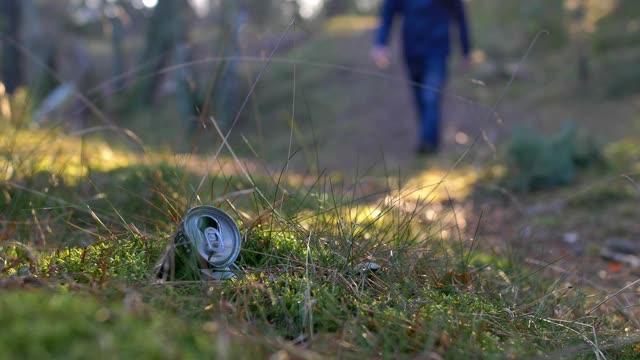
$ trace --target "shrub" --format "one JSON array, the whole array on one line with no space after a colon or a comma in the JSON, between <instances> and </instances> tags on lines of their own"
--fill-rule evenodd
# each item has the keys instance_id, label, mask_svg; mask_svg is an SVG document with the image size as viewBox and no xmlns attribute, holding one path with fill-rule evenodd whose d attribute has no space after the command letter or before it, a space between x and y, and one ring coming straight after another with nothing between
<instances>
[{"instance_id":1,"label":"shrub","mask_svg":"<svg viewBox=\"0 0 640 360\"><path fill-rule=\"evenodd\" d=\"M512 138L507 147L507 171L504 183L510 188L521 191L530 191L570 184L575 179L578 169L604 163L601 143L588 133L578 130L574 123L568 123L558 132L550 137L531 129L519 129L515 131Z\"/></svg>"}]
</instances>

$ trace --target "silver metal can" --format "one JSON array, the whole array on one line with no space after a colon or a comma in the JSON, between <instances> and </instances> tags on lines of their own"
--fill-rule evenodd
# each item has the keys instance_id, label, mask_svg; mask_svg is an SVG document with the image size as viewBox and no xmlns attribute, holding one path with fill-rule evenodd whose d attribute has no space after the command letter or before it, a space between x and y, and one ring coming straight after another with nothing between
<instances>
[{"instance_id":1,"label":"silver metal can","mask_svg":"<svg viewBox=\"0 0 640 360\"><path fill-rule=\"evenodd\" d=\"M234 278L235 274L232 270L237 268L234 263L240 253L241 238L238 228L234 220L226 212L212 206L198 206L189 210L185 215L176 232L173 243L169 246L158 267L157 271L158 277L168 280L196 280L204 278L219 280Z\"/></svg>"}]
</instances>

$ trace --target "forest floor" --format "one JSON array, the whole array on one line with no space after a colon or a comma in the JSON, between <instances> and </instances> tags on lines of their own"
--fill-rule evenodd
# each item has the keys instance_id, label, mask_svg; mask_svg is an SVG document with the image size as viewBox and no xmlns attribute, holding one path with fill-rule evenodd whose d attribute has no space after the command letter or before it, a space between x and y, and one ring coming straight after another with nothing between
<instances>
[{"instance_id":1,"label":"forest floor","mask_svg":"<svg viewBox=\"0 0 640 360\"><path fill-rule=\"evenodd\" d=\"M125 125L141 138L144 150L122 147L121 135L101 139L64 135L56 130L24 130L3 123L0 268L0 323L7 328L0 336L0 347L9 358L79 357L98 350L111 357L220 358L325 358L398 357L434 359L479 358L638 358L638 268L602 261L600 251L609 239L640 240L637 176L640 157L640 140L630 135L640 128L638 96L608 100L574 85L566 52L546 57L532 55L505 65L479 61L467 72L459 71L456 58L451 60L451 80L445 94L442 151L434 156L415 156L415 115L399 55L385 72L374 68L368 56L371 34L365 30L309 36L271 59L227 145L211 125L191 139L177 119L176 103L165 101L130 118ZM572 184L529 193L512 190L503 183L508 161L505 151L514 130L525 125L552 134L568 119L607 142L601 149L609 165L579 172ZM243 233L239 278L232 281L160 281L151 273L187 208L199 203L216 205L231 214ZM247 89L265 61L265 57L248 59ZM512 69L515 63L521 71L504 76L499 69ZM380 271L367 268L374 261Z\"/></svg>"},{"instance_id":2,"label":"forest floor","mask_svg":"<svg viewBox=\"0 0 640 360\"><path fill-rule=\"evenodd\" d=\"M444 95L443 126L443 147L437 156L422 157L415 154L416 123L411 94L405 77L401 53L395 41L393 65L384 71L375 68L369 56L372 34L361 32L318 40L311 46L301 46L284 57L299 60L297 78L318 76L320 80L308 86L298 85L298 96L310 98L306 104L299 100L294 122L314 121L315 138L293 138L294 149L314 146L319 168L370 180L367 191L380 192L384 177L401 177L413 186L440 181L438 177L452 168L459 170L458 174L469 172L481 173L504 161L504 148L515 128L533 128L548 134L559 130L568 120L596 135L610 147L622 143L637 144L637 137L631 136L640 126L640 96L607 99L580 88L572 77L572 70L561 65L571 54L565 53L549 58L528 58L510 65L521 67L512 77L483 71L488 64L480 62L465 70L460 67L456 56L451 57L450 70L451 78ZM622 176L638 172L633 163L619 168L582 174L573 186L527 194L500 189L499 196L487 196L481 186L500 187L494 182L483 184L466 183L459 193L449 194L462 210L458 210L466 223L479 225L486 246L519 251L528 255L525 260L531 267L543 267L548 263L551 275L596 284L602 291L613 291L639 278L640 270L625 266L616 266L600 258L600 251L607 241L621 238L637 243L640 239L640 228L635 220L640 213L636 205L638 197L633 181ZM286 128L275 125L266 135L265 157L275 164L285 158L290 135ZM338 106L326 109L319 91L346 98L335 102ZM304 172L310 164L309 156L297 155L291 162ZM237 132L255 134L255 127L245 122ZM457 180L453 175L443 182L445 186ZM630 289L630 297L636 296L640 287Z\"/></svg>"}]
</instances>

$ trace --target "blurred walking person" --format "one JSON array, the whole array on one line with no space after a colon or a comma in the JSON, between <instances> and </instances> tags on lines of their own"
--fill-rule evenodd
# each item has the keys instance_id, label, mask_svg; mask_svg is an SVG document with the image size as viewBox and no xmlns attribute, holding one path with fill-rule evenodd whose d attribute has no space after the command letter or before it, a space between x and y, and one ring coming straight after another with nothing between
<instances>
[{"instance_id":1,"label":"blurred walking person","mask_svg":"<svg viewBox=\"0 0 640 360\"><path fill-rule=\"evenodd\" d=\"M465 66L469 61L470 43L464 7L462 0L384 0L381 12L380 26L377 32L372 53L375 62L381 69L390 65L390 57L387 45L393 22L396 16L403 16L403 46L405 62L412 87L418 114L419 135L417 150L419 154L436 153L440 144L440 124L442 93L447 77L447 63L450 52L450 29L452 24L457 25Z\"/></svg>"}]
</instances>

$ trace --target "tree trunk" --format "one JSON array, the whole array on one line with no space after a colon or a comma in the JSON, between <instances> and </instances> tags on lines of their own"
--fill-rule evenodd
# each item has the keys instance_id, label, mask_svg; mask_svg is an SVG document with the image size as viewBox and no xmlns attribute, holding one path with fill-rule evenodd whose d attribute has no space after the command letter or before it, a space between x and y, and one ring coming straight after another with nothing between
<instances>
[{"instance_id":1,"label":"tree trunk","mask_svg":"<svg viewBox=\"0 0 640 360\"><path fill-rule=\"evenodd\" d=\"M588 33L587 28L587 0L579 0L572 4L574 7L568 8L567 17L567 32L570 36L570 48L575 57L575 65L574 67L577 80L577 90L581 92L586 89L590 76L589 55L588 57L587 37Z\"/></svg>"},{"instance_id":2,"label":"tree trunk","mask_svg":"<svg viewBox=\"0 0 640 360\"><path fill-rule=\"evenodd\" d=\"M589 82L590 72L589 59L586 48L586 32L585 28L586 14L586 0L581 0L575 14L576 20L579 24L579 28L577 36L577 75L580 88L584 86Z\"/></svg>"},{"instance_id":3,"label":"tree trunk","mask_svg":"<svg viewBox=\"0 0 640 360\"><path fill-rule=\"evenodd\" d=\"M58 45L58 41L49 41L57 38L59 33L56 26L51 26L57 22L51 18L45 19L40 13L47 13L51 10L47 8L42 9L38 7L38 2L34 0L19 0L21 7L21 18L22 26L21 30L22 42L30 55L26 56L23 72L26 82L29 86L35 102L44 99L58 84L57 80L52 76L52 72L57 73L56 49Z\"/></svg>"},{"instance_id":4,"label":"tree trunk","mask_svg":"<svg viewBox=\"0 0 640 360\"><path fill-rule=\"evenodd\" d=\"M115 91L122 89L124 85L124 78L119 78L125 73L124 53L123 48L124 30L121 18L117 14L109 18L112 29L111 35L113 55L112 60L112 73L114 77L118 79L115 83L114 86Z\"/></svg>"},{"instance_id":5,"label":"tree trunk","mask_svg":"<svg viewBox=\"0 0 640 360\"><path fill-rule=\"evenodd\" d=\"M219 79L220 83L217 90L215 105L213 110L218 114L214 114L224 126L231 124L236 113L238 104L238 60L230 59L220 64L222 72ZM240 31L247 19L247 14L243 9L232 2L228 2L221 13L220 23L221 21L224 36L221 40L223 47L222 55L226 57L238 56L240 53Z\"/></svg>"},{"instance_id":6,"label":"tree trunk","mask_svg":"<svg viewBox=\"0 0 640 360\"><path fill-rule=\"evenodd\" d=\"M2 43L2 79L7 93L12 94L22 83L21 52L18 46L20 42L21 10L19 0L2 0L0 3L0 12L2 27L3 42Z\"/></svg>"},{"instance_id":7,"label":"tree trunk","mask_svg":"<svg viewBox=\"0 0 640 360\"><path fill-rule=\"evenodd\" d=\"M182 118L185 122L186 128L190 131L195 130L196 122L196 118L200 110L199 88L192 67L181 67L176 70L176 96L179 108ZM191 48L186 43L178 46L176 50L176 63L187 63L193 60Z\"/></svg>"},{"instance_id":8,"label":"tree trunk","mask_svg":"<svg viewBox=\"0 0 640 360\"><path fill-rule=\"evenodd\" d=\"M186 37L186 24L184 20L185 9L189 6L185 0L159 0L151 16L147 30L145 40L146 46L142 58L145 70L141 75L146 77L140 85L140 101L142 105L151 105L155 97L159 85L162 79L161 69L166 65L171 53L179 42Z\"/></svg>"}]
</instances>

